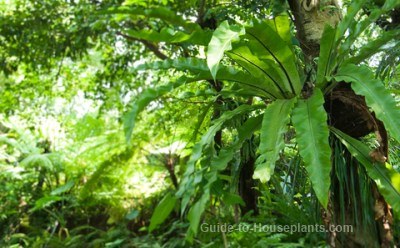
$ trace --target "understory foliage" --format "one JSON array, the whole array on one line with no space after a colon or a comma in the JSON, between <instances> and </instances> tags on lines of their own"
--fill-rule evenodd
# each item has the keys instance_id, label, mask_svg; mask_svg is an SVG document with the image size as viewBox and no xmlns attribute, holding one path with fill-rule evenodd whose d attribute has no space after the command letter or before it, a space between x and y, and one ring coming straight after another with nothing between
<instances>
[{"instance_id":1,"label":"understory foliage","mask_svg":"<svg viewBox=\"0 0 400 248\"><path fill-rule=\"evenodd\" d=\"M400 242L400 143L399 74L400 34L398 14L400 2L395 0L379 1L356 0L343 2L344 15L336 27L326 25L321 33L319 57L310 60L301 48L296 32L292 14L286 1L164 1L117 0L95 1L4 1L0 2L0 176L2 183L0 187L0 246L11 247L322 247L327 244L327 232L287 232L272 230L255 231L254 226L315 225L324 226L330 213L336 224L351 224L367 233L378 233L374 195L380 194L391 207L393 243ZM332 107L332 102L348 103L351 99L336 96L338 89L342 92L353 92L357 102L350 102L351 109L363 109L361 117L367 116L374 125L348 131L337 118L345 111ZM232 231L206 231L204 226L220 226L224 223L232 225ZM379 234L368 238L378 242ZM354 218L345 215L352 209ZM344 243L346 236L337 235Z\"/></svg>"}]
</instances>

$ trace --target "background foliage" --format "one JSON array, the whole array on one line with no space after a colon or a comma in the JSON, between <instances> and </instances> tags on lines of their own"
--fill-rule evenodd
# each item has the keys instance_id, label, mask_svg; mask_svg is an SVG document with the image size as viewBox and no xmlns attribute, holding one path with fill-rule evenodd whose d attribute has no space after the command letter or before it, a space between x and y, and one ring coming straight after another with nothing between
<instances>
[{"instance_id":1,"label":"background foliage","mask_svg":"<svg viewBox=\"0 0 400 248\"><path fill-rule=\"evenodd\" d=\"M399 58L398 1L342 1L346 14L336 28L324 27L318 58L308 61L296 37L292 14L286 1L198 1L86 0L80 1L30 0L2 1L0 5L0 168L0 245L7 247L156 247L311 247L326 246L326 233L224 232L201 232L200 223L230 223L237 227L259 223L270 225L324 224L323 214L334 191L360 192L360 199L366 207L361 210L362 221L375 221L372 194L368 185L374 182L394 211L394 243L399 242L400 163ZM366 102L389 131L389 165L371 159L368 153L379 145L373 134L356 140L328 123L331 114L324 105L324 96L341 81L348 82L356 93L365 96ZM353 157L360 164L352 172L346 172L345 156ZM350 177L351 173L359 175L358 185ZM333 167L336 171L335 179L330 175Z\"/></svg>"}]
</instances>

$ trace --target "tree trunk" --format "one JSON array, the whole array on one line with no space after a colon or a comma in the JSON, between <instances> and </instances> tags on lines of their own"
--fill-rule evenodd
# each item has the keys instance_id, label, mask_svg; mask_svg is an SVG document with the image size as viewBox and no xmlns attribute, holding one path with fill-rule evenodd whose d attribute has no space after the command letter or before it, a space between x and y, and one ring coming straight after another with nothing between
<instances>
[{"instance_id":1,"label":"tree trunk","mask_svg":"<svg viewBox=\"0 0 400 248\"><path fill-rule=\"evenodd\" d=\"M253 178L255 167L256 156L252 142L252 140L246 142L240 150L240 154L242 159L240 167L240 171L238 187L239 194L243 200L245 204L244 206L241 206L241 212L242 216L251 211L253 211L253 214L258 215L259 212L257 206L257 202L258 192L255 190L256 184L255 180Z\"/></svg>"},{"instance_id":2,"label":"tree trunk","mask_svg":"<svg viewBox=\"0 0 400 248\"><path fill-rule=\"evenodd\" d=\"M332 247L390 247L392 240L390 207L379 192L376 185L367 175L363 169L344 147L337 147L337 141L332 137L332 149L334 153L332 160L332 164L330 201L323 217L326 226L352 225L354 232L343 233L329 232L328 237L328 244ZM374 151L379 155L376 159L387 159L387 134L383 125L368 108L363 97L356 95L352 89L344 84L340 84L325 96L325 108L329 114L329 124L334 126L351 136L357 138L364 136L374 131L381 146L378 151ZM313 61L319 54L320 39L326 24L334 26L341 20L341 10L336 0L327 1L311 0L288 0L294 20L300 45L305 55L306 62L316 69Z\"/></svg>"},{"instance_id":3,"label":"tree trunk","mask_svg":"<svg viewBox=\"0 0 400 248\"><path fill-rule=\"evenodd\" d=\"M325 25L327 24L334 26L340 21L341 17L339 6L336 0L326 1L319 3L319 0L289 0L289 4L293 15L295 19L295 24L297 32L297 37L300 43L300 45L304 53L308 59L316 58L319 54L319 44Z\"/></svg>"}]
</instances>

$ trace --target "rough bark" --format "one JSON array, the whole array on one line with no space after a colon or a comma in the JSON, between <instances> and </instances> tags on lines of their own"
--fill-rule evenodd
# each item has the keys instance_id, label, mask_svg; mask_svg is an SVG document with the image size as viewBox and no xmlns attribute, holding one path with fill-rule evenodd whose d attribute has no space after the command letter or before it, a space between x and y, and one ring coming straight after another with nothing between
<instances>
[{"instance_id":1,"label":"rough bark","mask_svg":"<svg viewBox=\"0 0 400 248\"><path fill-rule=\"evenodd\" d=\"M256 184L255 180L253 178L255 167L256 155L254 151L250 140L241 148L240 154L242 159L239 180L238 188L239 194L243 200L245 204L244 206L241 206L241 214L244 215L249 212L253 210L253 214L258 215L259 211L257 205L258 192L255 190Z\"/></svg>"},{"instance_id":2,"label":"rough bark","mask_svg":"<svg viewBox=\"0 0 400 248\"><path fill-rule=\"evenodd\" d=\"M289 4L293 15L295 19L295 24L297 32L297 37L300 43L300 45L306 56L310 59L318 56L320 39L324 28L327 24L334 26L340 21L341 17L339 5L336 0L326 1L321 2L318 0L289 0Z\"/></svg>"}]
</instances>

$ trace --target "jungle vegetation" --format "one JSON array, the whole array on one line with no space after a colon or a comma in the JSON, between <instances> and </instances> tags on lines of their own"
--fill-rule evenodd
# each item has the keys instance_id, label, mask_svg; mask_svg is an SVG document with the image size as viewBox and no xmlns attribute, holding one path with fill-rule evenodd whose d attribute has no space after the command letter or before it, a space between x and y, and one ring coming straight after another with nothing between
<instances>
[{"instance_id":1,"label":"jungle vegetation","mask_svg":"<svg viewBox=\"0 0 400 248\"><path fill-rule=\"evenodd\" d=\"M400 243L400 0L186 0L0 0L0 247L394 247ZM270 226L322 226L326 231L254 230L255 225ZM351 225L351 232L337 229ZM232 226L232 230L221 229L225 225ZM211 232L210 226L221 227Z\"/></svg>"}]
</instances>

